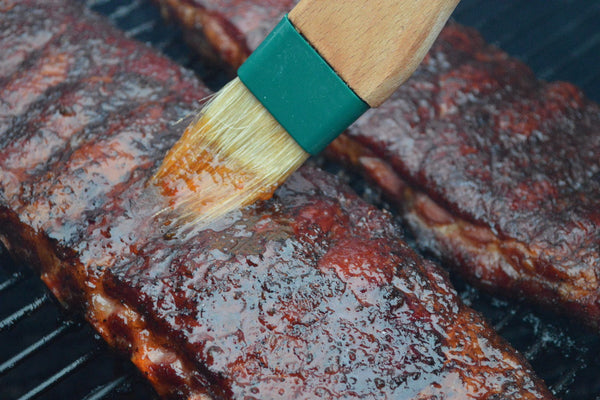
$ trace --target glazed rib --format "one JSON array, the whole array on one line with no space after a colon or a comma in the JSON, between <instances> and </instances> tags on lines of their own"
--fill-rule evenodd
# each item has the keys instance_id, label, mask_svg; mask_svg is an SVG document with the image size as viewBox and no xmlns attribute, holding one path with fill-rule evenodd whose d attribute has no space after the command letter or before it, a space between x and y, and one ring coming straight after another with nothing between
<instances>
[{"instance_id":1,"label":"glazed rib","mask_svg":"<svg viewBox=\"0 0 600 400\"><path fill-rule=\"evenodd\" d=\"M534 376L526 362L473 311L462 304L441 269L417 256L401 239L389 215L368 205L328 174L312 167L302 168L268 201L229 215L203 231L194 227L172 228L168 213L156 213L167 201L147 181L186 125L174 123L197 109L196 99L205 97L209 91L191 75L144 46L126 39L97 16L66 0L29 0L6 4L0 20L0 54L14 61L3 64L0 86L0 118L3 133L0 137L0 238L13 256L34 266L57 298L67 307L79 310L109 344L128 354L164 398L446 398L553 398L541 381ZM29 20L43 17L48 26L28 24Z\"/></svg>"},{"instance_id":2,"label":"glazed rib","mask_svg":"<svg viewBox=\"0 0 600 400\"><path fill-rule=\"evenodd\" d=\"M597 331L600 327L600 174L600 108L571 84L560 82L548 83L537 80L529 68L483 40L474 30L450 23L444 30L422 65L411 79L380 109L371 111L328 149L328 156L354 167L370 178L398 205L420 246L433 252L452 266L472 283L495 293L521 298L578 319ZM186 3L189 11L194 3L196 15L211 15L219 10L220 16L236 29L236 36L211 35L211 24L204 25L205 43L210 43L213 52L223 54L223 44L240 40L239 49L254 48L258 36L268 31L291 6L289 1L236 1L231 5L215 0L195 0ZM178 0L160 0L168 9L182 9ZM185 27L201 36L200 30L181 21ZM251 38L246 46L242 38L245 34Z\"/></svg>"}]
</instances>

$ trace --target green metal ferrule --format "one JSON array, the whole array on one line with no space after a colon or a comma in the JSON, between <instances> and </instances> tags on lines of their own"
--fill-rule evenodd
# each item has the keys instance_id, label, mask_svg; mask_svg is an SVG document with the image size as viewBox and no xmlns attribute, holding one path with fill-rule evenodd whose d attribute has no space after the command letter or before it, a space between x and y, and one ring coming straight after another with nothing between
<instances>
[{"instance_id":1,"label":"green metal ferrule","mask_svg":"<svg viewBox=\"0 0 600 400\"><path fill-rule=\"evenodd\" d=\"M370 107L356 95L317 52L294 27L286 15L271 33L238 70L238 75L241 81L306 152L316 155Z\"/></svg>"}]
</instances>

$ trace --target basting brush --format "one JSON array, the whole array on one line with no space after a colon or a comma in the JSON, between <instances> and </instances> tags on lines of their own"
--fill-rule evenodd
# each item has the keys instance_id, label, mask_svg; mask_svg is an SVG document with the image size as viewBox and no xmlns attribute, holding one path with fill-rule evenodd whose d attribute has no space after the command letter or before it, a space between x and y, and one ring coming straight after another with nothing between
<instances>
[{"instance_id":1,"label":"basting brush","mask_svg":"<svg viewBox=\"0 0 600 400\"><path fill-rule=\"evenodd\" d=\"M174 208L180 219L197 223L211 220L232 210L271 196L275 189L311 155L317 154L369 108L379 106L412 74L427 52L457 4L459 0L302 0L284 18L238 70L238 77L228 84L209 101L167 155L152 180L170 200L169 208Z\"/></svg>"}]
</instances>

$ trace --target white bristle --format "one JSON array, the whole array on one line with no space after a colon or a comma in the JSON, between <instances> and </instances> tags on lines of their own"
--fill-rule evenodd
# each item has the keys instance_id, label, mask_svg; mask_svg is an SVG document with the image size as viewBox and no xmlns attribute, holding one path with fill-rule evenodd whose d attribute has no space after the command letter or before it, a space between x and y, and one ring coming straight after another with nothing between
<instances>
[{"instance_id":1,"label":"white bristle","mask_svg":"<svg viewBox=\"0 0 600 400\"><path fill-rule=\"evenodd\" d=\"M259 102L237 77L219 91L202 110L199 116L187 129L183 136L170 151L154 178L154 184L164 188L163 192L169 199L169 208L174 210L180 219L198 224L207 223L233 210L268 197L287 177L304 163L309 156Z\"/></svg>"}]
</instances>

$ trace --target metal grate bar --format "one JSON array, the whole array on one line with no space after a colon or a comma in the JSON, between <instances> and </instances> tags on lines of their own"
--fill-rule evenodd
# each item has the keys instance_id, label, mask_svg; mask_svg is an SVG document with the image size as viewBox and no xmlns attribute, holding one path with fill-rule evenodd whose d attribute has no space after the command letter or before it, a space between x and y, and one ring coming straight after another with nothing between
<instances>
[{"instance_id":1,"label":"metal grate bar","mask_svg":"<svg viewBox=\"0 0 600 400\"><path fill-rule=\"evenodd\" d=\"M18 353L0 365L0 376L17 366L21 362L53 341L65 333L76 324L70 321L64 321L60 327L47 334Z\"/></svg>"},{"instance_id":2,"label":"metal grate bar","mask_svg":"<svg viewBox=\"0 0 600 400\"><path fill-rule=\"evenodd\" d=\"M112 21L125 17L129 15L137 8L142 6L141 0L131 0L133 1L129 4L122 5L116 8L112 13L108 14L108 18Z\"/></svg>"},{"instance_id":3,"label":"metal grate bar","mask_svg":"<svg viewBox=\"0 0 600 400\"><path fill-rule=\"evenodd\" d=\"M494 329L497 331L499 331L509 324L508 323L516 316L516 315L520 307L518 306L514 306L514 307L507 311L505 316L493 325Z\"/></svg>"},{"instance_id":4,"label":"metal grate bar","mask_svg":"<svg viewBox=\"0 0 600 400\"><path fill-rule=\"evenodd\" d=\"M17 399L19 400L28 400L36 397L54 385L58 383L72 373L83 366L98 354L98 350L96 349L85 354L66 366L31 390Z\"/></svg>"},{"instance_id":5,"label":"metal grate bar","mask_svg":"<svg viewBox=\"0 0 600 400\"><path fill-rule=\"evenodd\" d=\"M132 28L131 28L124 32L127 37L134 37L143 33L149 32L153 30L157 24L157 21L151 20L150 20Z\"/></svg>"},{"instance_id":6,"label":"metal grate bar","mask_svg":"<svg viewBox=\"0 0 600 400\"><path fill-rule=\"evenodd\" d=\"M479 293L474 290L469 289L464 291L460 293L461 300L467 304L471 304L477 301L479 296Z\"/></svg>"},{"instance_id":7,"label":"metal grate bar","mask_svg":"<svg viewBox=\"0 0 600 400\"><path fill-rule=\"evenodd\" d=\"M47 294L43 294L43 295L37 298L33 301L25 306L24 306L12 314L0 321L0 332L13 326L22 319L26 317L32 313L37 310L49 300L49 296Z\"/></svg>"},{"instance_id":8,"label":"metal grate bar","mask_svg":"<svg viewBox=\"0 0 600 400\"><path fill-rule=\"evenodd\" d=\"M502 319L494 324L494 329L495 331L499 331L503 328L507 326L511 319L515 318L516 313L512 312L508 312Z\"/></svg>"},{"instance_id":9,"label":"metal grate bar","mask_svg":"<svg viewBox=\"0 0 600 400\"><path fill-rule=\"evenodd\" d=\"M527 360L531 360L537 356L542 351L546 348L547 344L548 343L544 340L538 340L525 351L523 353Z\"/></svg>"},{"instance_id":10,"label":"metal grate bar","mask_svg":"<svg viewBox=\"0 0 600 400\"><path fill-rule=\"evenodd\" d=\"M6 280L0 283L0 292L1 292L8 289L12 287L24 279L24 274L20 272L15 272Z\"/></svg>"},{"instance_id":11,"label":"metal grate bar","mask_svg":"<svg viewBox=\"0 0 600 400\"><path fill-rule=\"evenodd\" d=\"M85 4L87 8L95 7L109 3L109 2L113 0L85 0Z\"/></svg>"},{"instance_id":12,"label":"metal grate bar","mask_svg":"<svg viewBox=\"0 0 600 400\"><path fill-rule=\"evenodd\" d=\"M600 44L600 32L595 34L590 37L584 42L579 45L572 50L568 56L564 58L559 62L553 64L553 65L546 68L539 73L539 76L543 79L547 79L550 77L563 70L573 62L577 62L579 57L591 50L596 46Z\"/></svg>"},{"instance_id":13,"label":"metal grate bar","mask_svg":"<svg viewBox=\"0 0 600 400\"><path fill-rule=\"evenodd\" d=\"M564 373L562 377L556 384L552 385L551 389L553 393L562 393L568 386L572 384L575 379L577 374L587 366L583 360L579 359L574 364L576 365L568 371Z\"/></svg>"},{"instance_id":14,"label":"metal grate bar","mask_svg":"<svg viewBox=\"0 0 600 400\"><path fill-rule=\"evenodd\" d=\"M165 39L152 45L155 48L162 52L176 41L176 37L172 36Z\"/></svg>"},{"instance_id":15,"label":"metal grate bar","mask_svg":"<svg viewBox=\"0 0 600 400\"><path fill-rule=\"evenodd\" d=\"M81 400L100 400L104 398L115 390L117 389L127 382L128 379L130 379L130 375L124 375L96 388Z\"/></svg>"}]
</instances>

